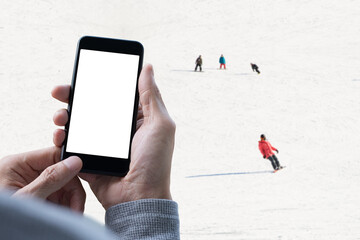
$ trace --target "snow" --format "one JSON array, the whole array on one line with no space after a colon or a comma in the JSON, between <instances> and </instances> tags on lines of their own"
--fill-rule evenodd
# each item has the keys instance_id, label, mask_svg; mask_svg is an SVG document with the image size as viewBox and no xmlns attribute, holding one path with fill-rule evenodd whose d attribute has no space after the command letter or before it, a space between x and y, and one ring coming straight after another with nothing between
<instances>
[{"instance_id":1,"label":"snow","mask_svg":"<svg viewBox=\"0 0 360 240\"><path fill-rule=\"evenodd\" d=\"M114 1L0 1L0 71L1 95L0 121L1 141L0 156L45 147L52 144L52 114L59 108L67 107L51 99L50 92L54 85L70 83L77 39L84 35L90 35L139 40L145 46L145 61L154 64L156 79L167 107L177 125L176 142L172 172L172 196L179 205L182 239L360 239L360 172L360 137L360 97L360 40L360 2L353 0L333 1L287 0L265 1L256 0L230 1L200 0ZM257 142L261 133L266 134L272 145L279 149L278 160L288 168L273 174L270 162L263 159L258 149ZM87 187L88 198L86 215L103 223L104 211ZM202 54L204 73L193 72L195 59ZM219 70L218 59L222 53L226 58L227 70ZM251 71L250 62L257 63L261 72L260 76Z\"/></svg>"}]
</instances>

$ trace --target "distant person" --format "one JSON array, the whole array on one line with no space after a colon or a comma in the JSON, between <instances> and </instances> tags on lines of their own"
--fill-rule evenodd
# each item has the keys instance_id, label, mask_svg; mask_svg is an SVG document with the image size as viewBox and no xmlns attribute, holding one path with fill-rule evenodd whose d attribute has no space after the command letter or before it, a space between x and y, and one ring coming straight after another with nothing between
<instances>
[{"instance_id":1,"label":"distant person","mask_svg":"<svg viewBox=\"0 0 360 240\"><path fill-rule=\"evenodd\" d=\"M222 53L221 56L219 60L220 66L220 68L221 70L223 65L225 70L226 68L226 62L224 57Z\"/></svg>"},{"instance_id":2,"label":"distant person","mask_svg":"<svg viewBox=\"0 0 360 240\"><path fill-rule=\"evenodd\" d=\"M197 71L198 66L200 69L200 73L202 70L202 58L200 54L199 57L196 59L195 64L196 64L195 71Z\"/></svg>"},{"instance_id":3,"label":"distant person","mask_svg":"<svg viewBox=\"0 0 360 240\"><path fill-rule=\"evenodd\" d=\"M257 65L252 63L250 63L253 71L256 71L259 75L260 73L260 72Z\"/></svg>"},{"instance_id":4,"label":"distant person","mask_svg":"<svg viewBox=\"0 0 360 240\"><path fill-rule=\"evenodd\" d=\"M276 156L273 151L273 150L279 153L279 151L271 145L269 141L267 141L265 135L263 134L262 133L260 137L261 139L259 142L259 149L262 154L264 159L269 159L275 171L283 168L280 164Z\"/></svg>"}]
</instances>

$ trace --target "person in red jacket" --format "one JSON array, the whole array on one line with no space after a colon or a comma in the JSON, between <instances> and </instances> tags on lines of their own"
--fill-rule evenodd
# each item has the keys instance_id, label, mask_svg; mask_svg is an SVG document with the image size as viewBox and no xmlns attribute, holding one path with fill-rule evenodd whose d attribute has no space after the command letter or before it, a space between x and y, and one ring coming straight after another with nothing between
<instances>
[{"instance_id":1,"label":"person in red jacket","mask_svg":"<svg viewBox=\"0 0 360 240\"><path fill-rule=\"evenodd\" d=\"M270 160L271 163L274 169L274 170L278 170L282 168L283 168L280 164L276 156L273 151L273 150L279 153L278 149L277 149L271 145L269 141L267 141L265 135L263 134L262 133L260 137L261 139L259 142L259 149L262 154L264 159L266 158L266 159Z\"/></svg>"}]
</instances>

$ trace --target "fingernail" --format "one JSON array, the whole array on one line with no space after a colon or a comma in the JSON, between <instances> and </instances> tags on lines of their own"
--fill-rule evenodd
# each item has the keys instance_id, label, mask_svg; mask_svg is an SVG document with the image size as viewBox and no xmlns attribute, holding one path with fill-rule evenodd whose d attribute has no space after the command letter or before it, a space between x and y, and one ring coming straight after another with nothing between
<instances>
[{"instance_id":1,"label":"fingernail","mask_svg":"<svg viewBox=\"0 0 360 240\"><path fill-rule=\"evenodd\" d=\"M150 64L149 63L150 73L153 77L154 75L154 70L152 65Z\"/></svg>"},{"instance_id":2,"label":"fingernail","mask_svg":"<svg viewBox=\"0 0 360 240\"><path fill-rule=\"evenodd\" d=\"M63 161L64 165L66 165L69 169L74 171L78 171L80 170L82 166L82 162L80 158L75 156L73 156L68 158L64 160Z\"/></svg>"}]
</instances>

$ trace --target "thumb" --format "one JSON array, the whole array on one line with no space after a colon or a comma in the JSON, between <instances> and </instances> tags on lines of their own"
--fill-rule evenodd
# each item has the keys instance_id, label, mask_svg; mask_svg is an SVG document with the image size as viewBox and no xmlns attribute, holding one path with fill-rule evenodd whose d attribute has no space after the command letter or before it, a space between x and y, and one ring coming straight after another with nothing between
<instances>
[{"instance_id":1,"label":"thumb","mask_svg":"<svg viewBox=\"0 0 360 240\"><path fill-rule=\"evenodd\" d=\"M143 112L145 118L149 117L151 121L151 119L157 116L164 115L168 115L166 108L164 104L159 90L155 82L153 69L152 65L148 64L142 70L139 79L139 86L138 84L139 92L140 102Z\"/></svg>"},{"instance_id":2,"label":"thumb","mask_svg":"<svg viewBox=\"0 0 360 240\"><path fill-rule=\"evenodd\" d=\"M29 184L15 193L15 195L22 194L30 195L45 199L50 195L60 189L64 186L72 179L78 174L82 167L82 162L80 158L75 156L73 156L66 159L48 167L33 181Z\"/></svg>"}]
</instances>

